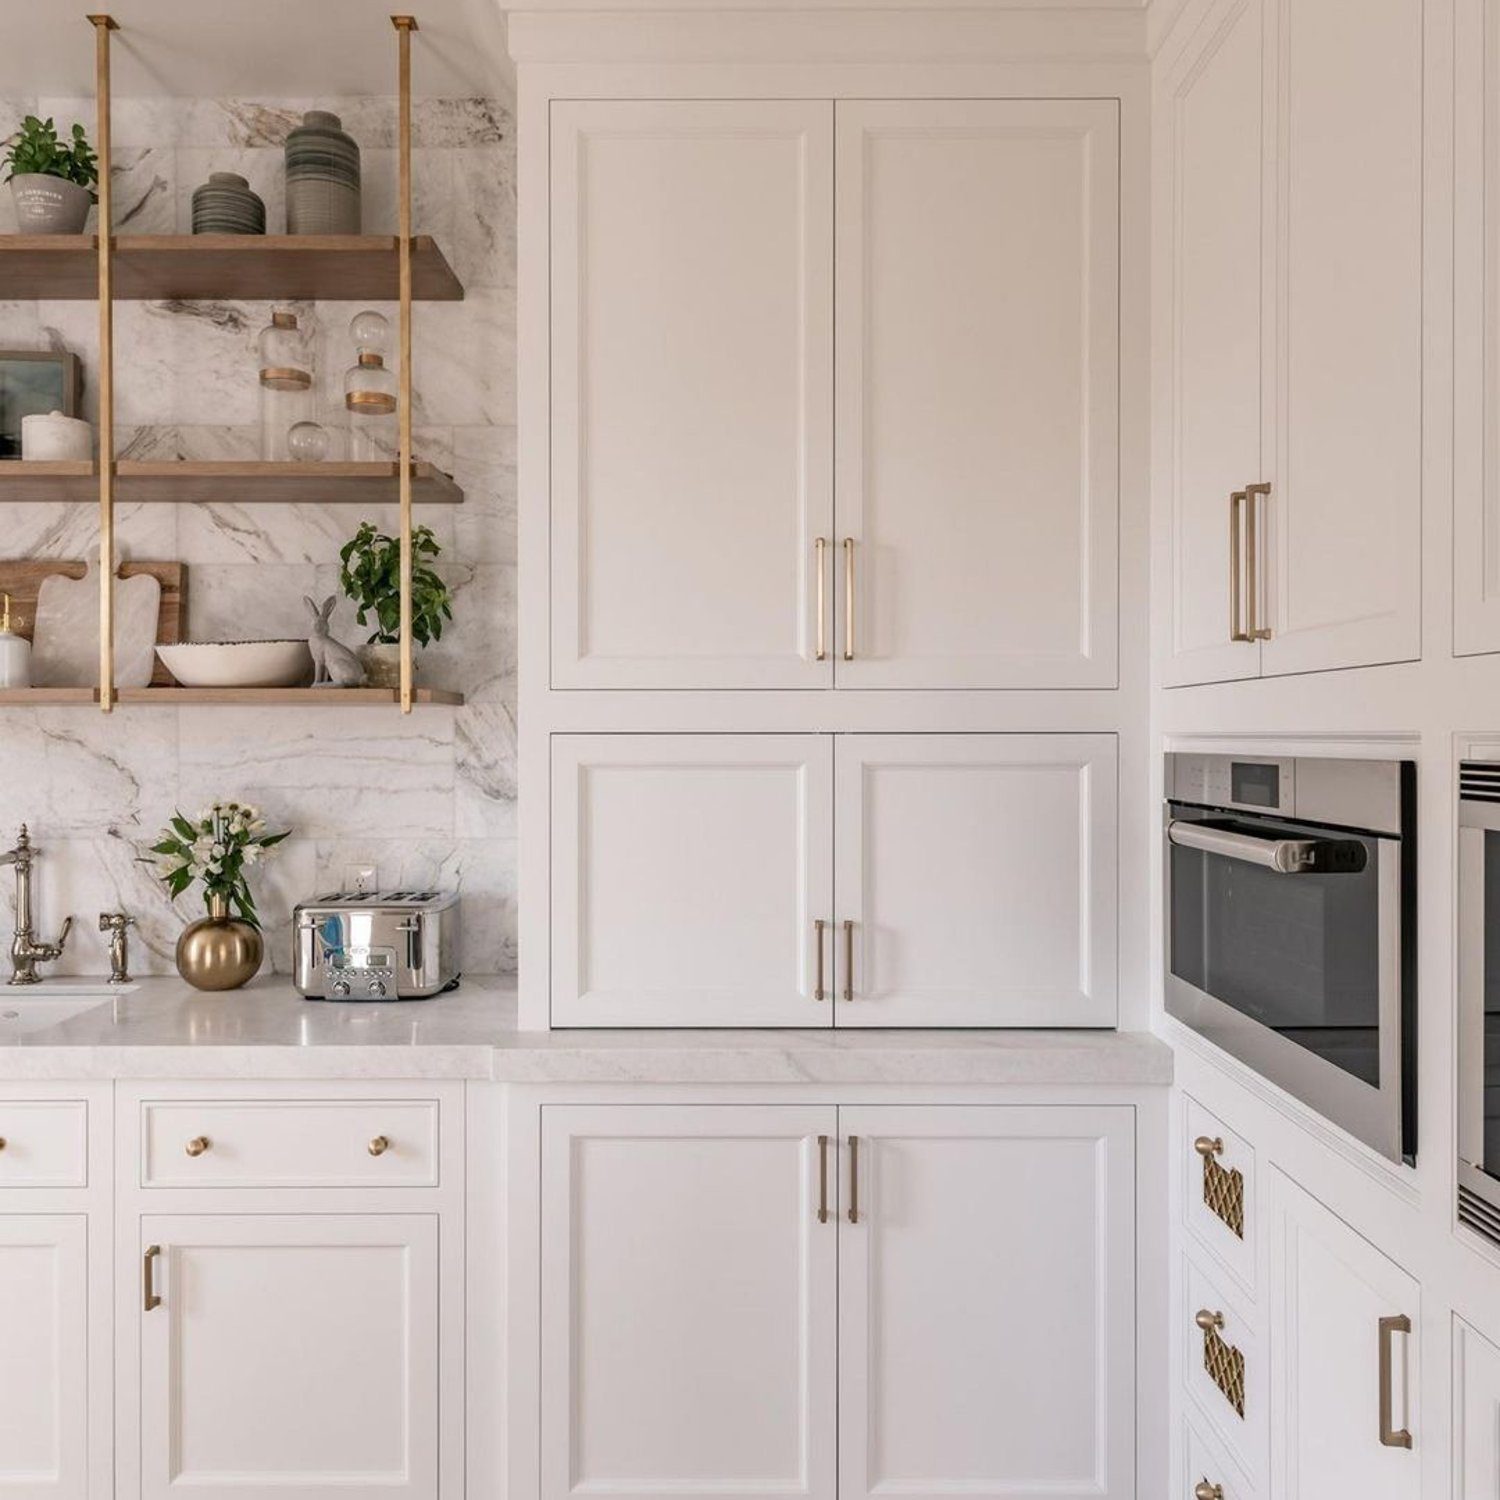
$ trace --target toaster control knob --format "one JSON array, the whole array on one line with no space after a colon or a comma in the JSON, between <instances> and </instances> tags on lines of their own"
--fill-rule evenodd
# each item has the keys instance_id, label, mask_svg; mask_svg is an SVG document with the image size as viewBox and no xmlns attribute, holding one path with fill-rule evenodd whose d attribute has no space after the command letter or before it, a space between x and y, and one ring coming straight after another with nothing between
<instances>
[{"instance_id":1,"label":"toaster control knob","mask_svg":"<svg viewBox=\"0 0 1500 1500\"><path fill-rule=\"evenodd\" d=\"M343 998L349 996L350 992L350 986L347 981L340 980L333 983L330 990L335 997Z\"/></svg>"},{"instance_id":2,"label":"toaster control knob","mask_svg":"<svg viewBox=\"0 0 1500 1500\"><path fill-rule=\"evenodd\" d=\"M386 984L380 980L372 980L369 985L368 992L371 997L376 998L382 998L386 996L387 992Z\"/></svg>"}]
</instances>

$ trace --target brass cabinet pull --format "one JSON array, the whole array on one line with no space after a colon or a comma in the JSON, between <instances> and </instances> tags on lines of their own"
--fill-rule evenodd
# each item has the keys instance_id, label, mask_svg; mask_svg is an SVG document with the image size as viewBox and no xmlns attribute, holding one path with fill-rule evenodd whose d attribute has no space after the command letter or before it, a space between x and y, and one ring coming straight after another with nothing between
<instances>
[{"instance_id":1,"label":"brass cabinet pull","mask_svg":"<svg viewBox=\"0 0 1500 1500\"><path fill-rule=\"evenodd\" d=\"M1194 1321L1198 1328L1205 1331L1214 1330L1222 1330L1225 1325L1224 1314L1220 1311L1205 1309L1199 1309L1195 1315Z\"/></svg>"},{"instance_id":2,"label":"brass cabinet pull","mask_svg":"<svg viewBox=\"0 0 1500 1500\"><path fill-rule=\"evenodd\" d=\"M855 659L855 539L847 536L843 542L845 569L844 630L843 659L848 662Z\"/></svg>"},{"instance_id":3,"label":"brass cabinet pull","mask_svg":"<svg viewBox=\"0 0 1500 1500\"><path fill-rule=\"evenodd\" d=\"M854 997L854 921L847 919L843 922L844 944L844 969L842 997L845 1001L852 1001Z\"/></svg>"},{"instance_id":4,"label":"brass cabinet pull","mask_svg":"<svg viewBox=\"0 0 1500 1500\"><path fill-rule=\"evenodd\" d=\"M827 1224L829 1215L828 1204L828 1158L829 1136L821 1133L818 1137L819 1157L819 1205L817 1217L820 1224Z\"/></svg>"},{"instance_id":5,"label":"brass cabinet pull","mask_svg":"<svg viewBox=\"0 0 1500 1500\"><path fill-rule=\"evenodd\" d=\"M822 536L815 538L816 594L816 661L827 660L826 621L826 555L828 540Z\"/></svg>"},{"instance_id":6,"label":"brass cabinet pull","mask_svg":"<svg viewBox=\"0 0 1500 1500\"><path fill-rule=\"evenodd\" d=\"M1231 641L1250 641L1252 637L1248 629L1242 630L1240 624L1242 609L1241 580L1242 576L1241 521L1242 508L1247 497L1246 491L1236 491L1229 496L1229 637Z\"/></svg>"},{"instance_id":7,"label":"brass cabinet pull","mask_svg":"<svg viewBox=\"0 0 1500 1500\"><path fill-rule=\"evenodd\" d=\"M1393 1342L1395 1333L1411 1334L1411 1321L1405 1314L1379 1318L1379 1440L1382 1446L1409 1449L1413 1447L1413 1440L1410 1431L1404 1428L1398 1429L1393 1426Z\"/></svg>"},{"instance_id":8,"label":"brass cabinet pull","mask_svg":"<svg viewBox=\"0 0 1500 1500\"><path fill-rule=\"evenodd\" d=\"M367 1149L370 1156L377 1157L383 1155L389 1148L391 1143L385 1135L378 1135L370 1140Z\"/></svg>"},{"instance_id":9,"label":"brass cabinet pull","mask_svg":"<svg viewBox=\"0 0 1500 1500\"><path fill-rule=\"evenodd\" d=\"M815 977L814 1000L821 1002L827 998L825 979L825 938L827 923L824 919L815 919Z\"/></svg>"},{"instance_id":10,"label":"brass cabinet pull","mask_svg":"<svg viewBox=\"0 0 1500 1500\"><path fill-rule=\"evenodd\" d=\"M857 1224L859 1220L858 1179L858 1160L859 1138L852 1134L849 1138L850 1164L850 1198L848 1218L850 1224Z\"/></svg>"},{"instance_id":11,"label":"brass cabinet pull","mask_svg":"<svg viewBox=\"0 0 1500 1500\"><path fill-rule=\"evenodd\" d=\"M209 1150L211 1145L209 1138L200 1135L187 1142L185 1149L187 1156L195 1158L201 1156Z\"/></svg>"},{"instance_id":12,"label":"brass cabinet pull","mask_svg":"<svg viewBox=\"0 0 1500 1500\"><path fill-rule=\"evenodd\" d=\"M1257 497L1269 497L1272 491L1270 483L1252 483L1246 487L1245 494L1248 504L1248 578L1247 585L1249 597L1248 616L1248 638L1252 640L1266 640L1272 638L1270 627L1259 623L1260 604L1259 575L1264 566L1260 553L1262 530L1259 519L1263 509L1257 502Z\"/></svg>"},{"instance_id":13,"label":"brass cabinet pull","mask_svg":"<svg viewBox=\"0 0 1500 1500\"><path fill-rule=\"evenodd\" d=\"M160 1245L150 1245L145 1250L143 1260L143 1310L149 1312L161 1305L161 1297L156 1294L154 1286L154 1265L161 1252Z\"/></svg>"},{"instance_id":14,"label":"brass cabinet pull","mask_svg":"<svg viewBox=\"0 0 1500 1500\"><path fill-rule=\"evenodd\" d=\"M1205 1477L1194 1487L1193 1494L1194 1500L1223 1500L1223 1490L1222 1485L1212 1483Z\"/></svg>"},{"instance_id":15,"label":"brass cabinet pull","mask_svg":"<svg viewBox=\"0 0 1500 1500\"><path fill-rule=\"evenodd\" d=\"M1201 1157L1208 1159L1220 1155L1224 1150L1223 1138L1200 1136L1194 1140L1194 1149Z\"/></svg>"}]
</instances>

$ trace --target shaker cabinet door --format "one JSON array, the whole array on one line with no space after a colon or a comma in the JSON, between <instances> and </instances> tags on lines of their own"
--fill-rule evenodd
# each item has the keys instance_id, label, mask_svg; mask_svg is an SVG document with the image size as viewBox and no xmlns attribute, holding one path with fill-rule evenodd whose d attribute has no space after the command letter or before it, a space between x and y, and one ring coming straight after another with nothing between
<instances>
[{"instance_id":1,"label":"shaker cabinet door","mask_svg":"<svg viewBox=\"0 0 1500 1500\"><path fill-rule=\"evenodd\" d=\"M840 1500L871 1500L880 1496L964 1496L971 1500L1127 1500L1134 1495L1135 1319L1133 1110L1122 1107L892 1107L840 1108L843 1208L839 1231Z\"/></svg>"},{"instance_id":2,"label":"shaker cabinet door","mask_svg":"<svg viewBox=\"0 0 1500 1500\"><path fill-rule=\"evenodd\" d=\"M551 512L552 686L558 688L794 688L829 686L832 492L832 104L827 101L555 101L551 117Z\"/></svg>"},{"instance_id":3,"label":"shaker cabinet door","mask_svg":"<svg viewBox=\"0 0 1500 1500\"><path fill-rule=\"evenodd\" d=\"M839 918L836 1024L841 1027L1113 1026L1116 1022L1116 741L1113 735L859 735L838 737L835 894Z\"/></svg>"},{"instance_id":4,"label":"shaker cabinet door","mask_svg":"<svg viewBox=\"0 0 1500 1500\"><path fill-rule=\"evenodd\" d=\"M1162 678L1169 686L1258 676L1261 647L1248 637L1251 603L1246 586L1248 531L1244 490L1261 478L1262 350L1268 325L1263 294L1262 46L1264 0L1221 0L1158 97L1158 121L1166 149L1158 155L1169 283L1163 319L1172 378L1162 404L1170 419L1161 441L1167 511L1158 518L1170 611Z\"/></svg>"},{"instance_id":5,"label":"shaker cabinet door","mask_svg":"<svg viewBox=\"0 0 1500 1500\"><path fill-rule=\"evenodd\" d=\"M542 1109L541 1234L541 1496L546 1500L578 1496L671 1496L678 1500L835 1500L837 1283L836 1112L832 1106L547 1106Z\"/></svg>"},{"instance_id":6,"label":"shaker cabinet door","mask_svg":"<svg viewBox=\"0 0 1500 1500\"><path fill-rule=\"evenodd\" d=\"M814 1027L831 1025L832 905L832 740L820 735L641 735L555 736L552 757L552 1022L558 1026Z\"/></svg>"},{"instance_id":7,"label":"shaker cabinet door","mask_svg":"<svg viewBox=\"0 0 1500 1500\"><path fill-rule=\"evenodd\" d=\"M1113 99L839 101L837 117L837 682L843 688L1055 688L1115 686L1117 653L1119 108Z\"/></svg>"},{"instance_id":8,"label":"shaker cabinet door","mask_svg":"<svg viewBox=\"0 0 1500 1500\"><path fill-rule=\"evenodd\" d=\"M128 1395L139 1402L141 1500L210 1500L231 1493L241 1500L341 1500L355 1493L427 1500L438 1492L438 1220L429 1216L204 1215L142 1218L138 1254L151 1257L141 1283L160 1303L139 1303L140 1372Z\"/></svg>"}]
</instances>

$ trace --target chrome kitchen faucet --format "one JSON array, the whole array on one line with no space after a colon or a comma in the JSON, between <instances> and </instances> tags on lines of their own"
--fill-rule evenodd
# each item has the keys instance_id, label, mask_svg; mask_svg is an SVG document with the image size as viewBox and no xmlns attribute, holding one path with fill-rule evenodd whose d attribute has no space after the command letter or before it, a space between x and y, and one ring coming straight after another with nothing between
<instances>
[{"instance_id":1,"label":"chrome kitchen faucet","mask_svg":"<svg viewBox=\"0 0 1500 1500\"><path fill-rule=\"evenodd\" d=\"M12 986L35 984L41 982L36 967L38 963L55 961L63 952L72 924L72 917L66 917L56 944L38 943L33 938L31 907L31 866L38 852L31 847L27 826L22 824L17 845L13 850L0 855L0 865L15 864L17 884L15 914L15 931L11 949L12 975L8 982Z\"/></svg>"}]
</instances>

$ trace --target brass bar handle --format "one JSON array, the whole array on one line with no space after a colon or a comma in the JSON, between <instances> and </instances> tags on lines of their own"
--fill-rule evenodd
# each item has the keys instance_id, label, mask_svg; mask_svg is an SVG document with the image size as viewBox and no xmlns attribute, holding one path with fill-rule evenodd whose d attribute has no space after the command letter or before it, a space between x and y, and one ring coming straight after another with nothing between
<instances>
[{"instance_id":1,"label":"brass bar handle","mask_svg":"<svg viewBox=\"0 0 1500 1500\"><path fill-rule=\"evenodd\" d=\"M1250 640L1269 640L1273 635L1269 626L1260 623L1260 574L1263 570L1263 560L1260 555L1262 532L1260 518L1263 509L1258 502L1258 497L1270 497L1273 487L1268 483L1252 483L1246 487L1245 493L1249 507L1247 525L1249 548L1248 582L1249 604L1248 632Z\"/></svg>"},{"instance_id":2,"label":"brass bar handle","mask_svg":"<svg viewBox=\"0 0 1500 1500\"><path fill-rule=\"evenodd\" d=\"M1197 1154L1206 1159L1218 1156L1224 1152L1224 1141L1218 1137L1199 1136L1193 1141L1194 1149Z\"/></svg>"},{"instance_id":3,"label":"brass bar handle","mask_svg":"<svg viewBox=\"0 0 1500 1500\"><path fill-rule=\"evenodd\" d=\"M829 1218L828 1199L828 1159L829 1137L821 1133L818 1137L819 1159L819 1206L817 1216L819 1224L826 1224Z\"/></svg>"},{"instance_id":4,"label":"brass bar handle","mask_svg":"<svg viewBox=\"0 0 1500 1500\"><path fill-rule=\"evenodd\" d=\"M367 1148L369 1156L378 1157L384 1154L392 1146L389 1138L384 1135L378 1135L370 1140Z\"/></svg>"},{"instance_id":5,"label":"brass bar handle","mask_svg":"<svg viewBox=\"0 0 1500 1500\"><path fill-rule=\"evenodd\" d=\"M842 999L847 1002L854 1000L854 934L855 924L851 919L845 919L843 923L844 943L844 969Z\"/></svg>"},{"instance_id":6,"label":"brass bar handle","mask_svg":"<svg viewBox=\"0 0 1500 1500\"><path fill-rule=\"evenodd\" d=\"M859 1223L859 1197L858 1192L859 1182L858 1171L859 1155L859 1138L852 1134L849 1138L850 1164L850 1200L848 1212L848 1220L851 1225Z\"/></svg>"},{"instance_id":7,"label":"brass bar handle","mask_svg":"<svg viewBox=\"0 0 1500 1500\"><path fill-rule=\"evenodd\" d=\"M148 1313L161 1305L161 1297L156 1293L154 1282L154 1268L156 1260L161 1254L161 1246L152 1244L145 1249L143 1260L143 1310Z\"/></svg>"},{"instance_id":8,"label":"brass bar handle","mask_svg":"<svg viewBox=\"0 0 1500 1500\"><path fill-rule=\"evenodd\" d=\"M827 998L825 978L825 937L828 924L824 919L815 919L815 977L814 1000L821 1002Z\"/></svg>"},{"instance_id":9,"label":"brass bar handle","mask_svg":"<svg viewBox=\"0 0 1500 1500\"><path fill-rule=\"evenodd\" d=\"M855 538L846 536L843 542L845 569L844 626L844 639L842 655L845 661L854 661L855 654Z\"/></svg>"},{"instance_id":10,"label":"brass bar handle","mask_svg":"<svg viewBox=\"0 0 1500 1500\"><path fill-rule=\"evenodd\" d=\"M1205 1476L1195 1486L1193 1492L1193 1500L1223 1500L1223 1485L1211 1483Z\"/></svg>"},{"instance_id":11,"label":"brass bar handle","mask_svg":"<svg viewBox=\"0 0 1500 1500\"><path fill-rule=\"evenodd\" d=\"M1379 1440L1382 1446L1411 1449L1414 1443L1409 1429L1394 1427L1393 1406L1393 1340L1396 1333L1410 1335L1412 1323L1405 1314L1379 1318Z\"/></svg>"},{"instance_id":12,"label":"brass bar handle","mask_svg":"<svg viewBox=\"0 0 1500 1500\"><path fill-rule=\"evenodd\" d=\"M1241 541L1242 525L1242 508L1248 495L1244 490L1233 492L1229 498L1229 635L1232 642L1248 641L1253 638L1249 629L1241 629L1242 602L1241 583L1243 566Z\"/></svg>"},{"instance_id":13,"label":"brass bar handle","mask_svg":"<svg viewBox=\"0 0 1500 1500\"><path fill-rule=\"evenodd\" d=\"M828 539L820 536L815 539L816 595L816 644L815 659L820 662L827 659L826 623L827 619L826 590L826 556Z\"/></svg>"},{"instance_id":14,"label":"brass bar handle","mask_svg":"<svg viewBox=\"0 0 1500 1500\"><path fill-rule=\"evenodd\" d=\"M1205 1332L1222 1330L1225 1325L1225 1317L1221 1310L1200 1309L1195 1313L1194 1320L1197 1327Z\"/></svg>"},{"instance_id":15,"label":"brass bar handle","mask_svg":"<svg viewBox=\"0 0 1500 1500\"><path fill-rule=\"evenodd\" d=\"M211 1148L211 1142L208 1137L200 1135L187 1142L185 1149L187 1155L192 1158L196 1158L206 1153Z\"/></svg>"}]
</instances>

